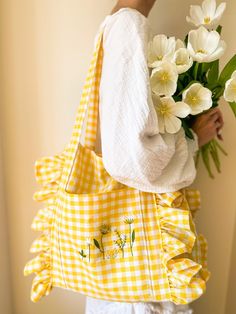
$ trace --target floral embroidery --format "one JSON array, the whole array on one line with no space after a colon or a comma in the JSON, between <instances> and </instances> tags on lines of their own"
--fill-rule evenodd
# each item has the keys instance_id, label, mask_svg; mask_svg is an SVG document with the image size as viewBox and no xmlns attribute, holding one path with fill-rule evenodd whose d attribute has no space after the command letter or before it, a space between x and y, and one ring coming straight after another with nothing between
<instances>
[{"instance_id":1,"label":"floral embroidery","mask_svg":"<svg viewBox=\"0 0 236 314\"><path fill-rule=\"evenodd\" d=\"M134 217L132 216L128 216L130 217L125 217L124 219L124 223L129 225L130 237L130 248L132 256L133 256L133 244L135 240L135 232L134 228L133 231L131 226L134 222Z\"/></svg>"},{"instance_id":2,"label":"floral embroidery","mask_svg":"<svg viewBox=\"0 0 236 314\"><path fill-rule=\"evenodd\" d=\"M102 224L99 229L101 234L101 236L100 245L99 243L96 239L92 239L94 240L94 244L100 251L103 255L103 259L105 259L105 252L103 242L103 236L107 234L111 231L111 226L107 224Z\"/></svg>"},{"instance_id":3,"label":"floral embroidery","mask_svg":"<svg viewBox=\"0 0 236 314\"><path fill-rule=\"evenodd\" d=\"M91 237L87 237L85 241L86 241L87 250L80 249L79 253L83 259L87 257L90 263L92 245L94 245L100 252L102 254L103 260L108 259L113 259L117 257L120 251L124 259L125 255L125 249L129 239L129 247L132 257L133 255L133 247L135 239L135 229L132 228L135 219L133 215L121 217L121 222L129 226L129 236L123 232L119 231L117 227L112 228L111 224L104 223L99 226L100 236L100 240ZM113 242L115 246L109 244L109 236L105 242L104 237L109 234L112 236L114 232ZM103 245L107 243L108 245ZM105 251L105 246L107 247Z\"/></svg>"},{"instance_id":4,"label":"floral embroidery","mask_svg":"<svg viewBox=\"0 0 236 314\"><path fill-rule=\"evenodd\" d=\"M89 236L86 240L87 245L88 249L88 250L89 262L90 260L90 256L91 248L92 240Z\"/></svg>"},{"instance_id":5,"label":"floral embroidery","mask_svg":"<svg viewBox=\"0 0 236 314\"><path fill-rule=\"evenodd\" d=\"M112 259L116 258L119 252L119 249L115 248L111 249L113 250L108 250L108 251L106 255L106 259Z\"/></svg>"},{"instance_id":6,"label":"floral embroidery","mask_svg":"<svg viewBox=\"0 0 236 314\"><path fill-rule=\"evenodd\" d=\"M80 252L79 250L79 254L82 256L82 260L84 258L86 258L86 257L85 253L83 249L82 248Z\"/></svg>"},{"instance_id":7,"label":"floral embroidery","mask_svg":"<svg viewBox=\"0 0 236 314\"><path fill-rule=\"evenodd\" d=\"M114 231L116 233L117 239L115 240L114 241L116 245L117 245L122 252L122 257L124 257L124 248L126 244L126 241L127 237L124 233L122 236L116 228Z\"/></svg>"}]
</instances>

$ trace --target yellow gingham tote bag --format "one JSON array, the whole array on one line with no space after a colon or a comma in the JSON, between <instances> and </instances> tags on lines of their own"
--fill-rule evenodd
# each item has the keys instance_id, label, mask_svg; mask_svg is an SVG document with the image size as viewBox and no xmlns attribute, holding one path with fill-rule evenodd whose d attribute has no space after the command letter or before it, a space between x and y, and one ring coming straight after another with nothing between
<instances>
[{"instance_id":1,"label":"yellow gingham tote bag","mask_svg":"<svg viewBox=\"0 0 236 314\"><path fill-rule=\"evenodd\" d=\"M30 252L37 253L36 257L27 262L24 268L24 275L35 274L31 290L31 300L36 303L40 298L49 294L53 287L63 288L96 298L107 300L130 302L144 301L171 301L177 304L187 304L200 297L205 291L210 274L207 268L207 242L202 234L197 234L193 218L200 207L200 193L197 189L184 188L175 192L161 193L151 193L138 190L117 182L105 170L101 155L95 153L95 148L99 102L99 86L103 59L102 30L96 41L93 55L78 109L71 139L69 143L61 153L51 157L46 157L36 160L35 165L36 180L42 185L42 189L34 194L33 199L46 205L38 211L30 227L42 233L31 245ZM85 144L81 146L80 139L83 129L85 133Z\"/></svg>"}]
</instances>

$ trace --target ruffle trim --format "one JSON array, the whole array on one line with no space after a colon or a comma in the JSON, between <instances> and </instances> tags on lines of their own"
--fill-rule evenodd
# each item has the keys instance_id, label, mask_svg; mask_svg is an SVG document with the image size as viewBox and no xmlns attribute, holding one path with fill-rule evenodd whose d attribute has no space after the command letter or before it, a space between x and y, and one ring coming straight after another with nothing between
<instances>
[{"instance_id":1,"label":"ruffle trim","mask_svg":"<svg viewBox=\"0 0 236 314\"><path fill-rule=\"evenodd\" d=\"M211 273L207 270L207 242L202 234L197 234L195 228L192 217L200 207L200 194L198 190L192 189L182 189L178 191L167 193L161 193L156 195L157 201L157 205L160 221L160 226L162 239L163 255L163 263L168 277L172 300L175 304L188 304L202 295L206 289L206 283L209 278Z\"/></svg>"},{"instance_id":2,"label":"ruffle trim","mask_svg":"<svg viewBox=\"0 0 236 314\"><path fill-rule=\"evenodd\" d=\"M65 162L66 154L66 148L61 154L50 157L44 157L35 161L35 174L37 182L42 185L42 189L34 193L33 200L46 203L48 205L44 208L39 210L33 220L31 227L33 230L43 232L40 236L34 240L30 248L30 253L40 253L35 257L27 262L24 268L24 277L34 273L36 274L32 282L31 293L30 297L33 302L39 301L43 296L47 296L53 288L52 284L51 267L51 230L54 213L54 206L55 196L58 190L60 180Z\"/></svg>"}]
</instances>

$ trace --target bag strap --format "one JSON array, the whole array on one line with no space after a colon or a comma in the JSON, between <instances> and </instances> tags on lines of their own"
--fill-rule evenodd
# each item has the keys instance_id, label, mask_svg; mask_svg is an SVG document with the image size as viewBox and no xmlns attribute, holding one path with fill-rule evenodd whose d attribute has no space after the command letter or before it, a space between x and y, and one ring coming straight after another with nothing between
<instances>
[{"instance_id":1,"label":"bag strap","mask_svg":"<svg viewBox=\"0 0 236 314\"><path fill-rule=\"evenodd\" d=\"M103 28L98 36L92 58L89 68L85 83L83 89L81 98L80 103L77 110L75 122L69 147L67 151L67 158L65 166L66 169L64 174L65 184L65 190L69 191L73 191L73 180L74 179L70 180L71 174L79 147L82 131L85 125L85 137L84 146L89 148L94 151L95 149L97 131L99 100L99 89L101 76L103 55L102 39L103 37ZM86 119L86 113L87 115L87 123L85 123Z\"/></svg>"}]
</instances>

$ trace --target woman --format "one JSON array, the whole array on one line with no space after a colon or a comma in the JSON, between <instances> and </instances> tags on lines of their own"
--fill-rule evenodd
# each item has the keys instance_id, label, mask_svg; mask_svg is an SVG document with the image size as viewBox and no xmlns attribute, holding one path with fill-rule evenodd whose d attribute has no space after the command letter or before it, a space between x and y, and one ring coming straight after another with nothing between
<instances>
[{"instance_id":1,"label":"woman","mask_svg":"<svg viewBox=\"0 0 236 314\"><path fill-rule=\"evenodd\" d=\"M208 142L216 136L222 140L222 136L219 134L223 124L222 112L217 107L197 117L192 125L194 140L186 138L182 127L177 134L159 134L157 118L150 94L149 77L149 71L147 65L147 44L150 37L150 27L147 17L156 0L119 0L111 12L100 25L104 27L103 40L104 54L100 87L100 96L99 109L100 127L96 150L102 153L104 165L109 174L122 183L144 191L159 193L176 190L190 185L196 177L196 171L193 157L197 149ZM139 314L150 313L193 313L188 305L176 305L170 301L160 302L143 302L133 303L105 301L87 297L86 304L86 314L126 313L130 314L135 313Z\"/></svg>"}]
</instances>

